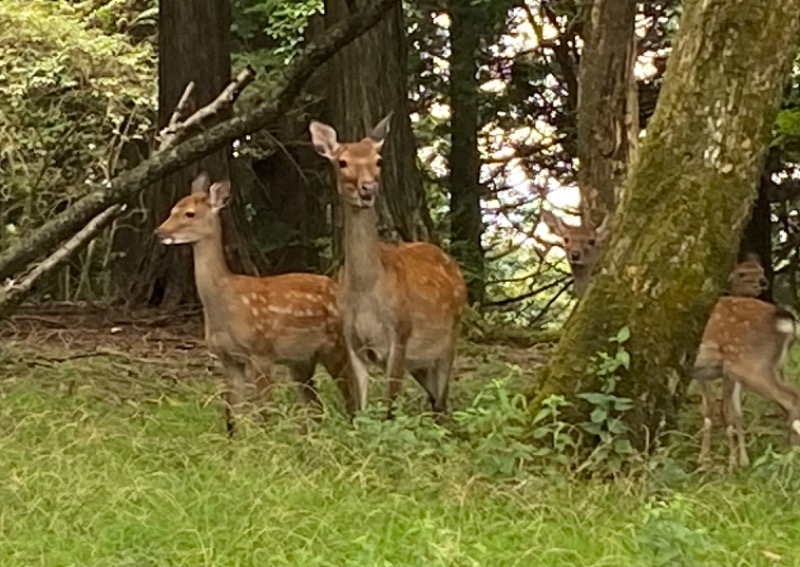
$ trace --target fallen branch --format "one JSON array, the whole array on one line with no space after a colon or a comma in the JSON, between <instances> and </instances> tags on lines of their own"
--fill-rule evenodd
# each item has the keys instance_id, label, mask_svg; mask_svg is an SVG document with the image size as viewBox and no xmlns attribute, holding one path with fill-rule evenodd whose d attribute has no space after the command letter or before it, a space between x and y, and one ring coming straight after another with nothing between
<instances>
[{"instance_id":1,"label":"fallen branch","mask_svg":"<svg viewBox=\"0 0 800 567\"><path fill-rule=\"evenodd\" d=\"M107 226L125 207L121 205L112 205L95 217L47 258L21 277L18 281L10 280L0 288L0 316L4 316L21 302L30 291L35 283L42 275L59 267L68 261L74 253L92 239L97 232Z\"/></svg>"},{"instance_id":2,"label":"fallen branch","mask_svg":"<svg viewBox=\"0 0 800 567\"><path fill-rule=\"evenodd\" d=\"M330 29L319 43L309 45L288 69L268 100L243 115L234 117L143 162L134 168L112 179L109 187L97 187L70 207L27 236L25 240L0 254L0 280L11 277L17 271L80 229L96 215L112 205L125 202L142 190L166 176L210 154L234 140L261 129L286 113L307 81L317 69L337 52L377 23L396 0L376 0L357 15L350 16Z\"/></svg>"},{"instance_id":3,"label":"fallen branch","mask_svg":"<svg viewBox=\"0 0 800 567\"><path fill-rule=\"evenodd\" d=\"M196 83L190 82L186 87L175 108L167 125L159 134L160 144L155 153L160 153L215 122L219 122L229 112L242 90L255 79L255 71L248 65L220 94L216 99L187 117ZM19 281L9 280L0 290L0 316L7 314L15 308L33 288L36 282L47 274L64 264L85 245L124 211L124 206L112 205L89 221L75 236L32 269Z\"/></svg>"}]
</instances>

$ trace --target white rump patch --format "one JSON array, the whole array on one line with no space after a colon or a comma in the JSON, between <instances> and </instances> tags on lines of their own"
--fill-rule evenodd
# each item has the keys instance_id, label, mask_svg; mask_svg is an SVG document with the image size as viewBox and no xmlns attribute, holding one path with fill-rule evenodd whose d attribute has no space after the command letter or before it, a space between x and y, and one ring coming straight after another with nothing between
<instances>
[{"instance_id":1,"label":"white rump patch","mask_svg":"<svg viewBox=\"0 0 800 567\"><path fill-rule=\"evenodd\" d=\"M792 335L795 333L795 322L790 319L784 318L780 318L776 320L776 325L775 327L778 332L783 334Z\"/></svg>"}]
</instances>

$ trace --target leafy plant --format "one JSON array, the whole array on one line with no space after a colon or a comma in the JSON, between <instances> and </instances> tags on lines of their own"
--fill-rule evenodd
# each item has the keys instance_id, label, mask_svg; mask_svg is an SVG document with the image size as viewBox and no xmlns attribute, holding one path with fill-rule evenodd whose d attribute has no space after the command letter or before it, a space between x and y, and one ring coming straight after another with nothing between
<instances>
[{"instance_id":1,"label":"leafy plant","mask_svg":"<svg viewBox=\"0 0 800 567\"><path fill-rule=\"evenodd\" d=\"M624 326L609 342L617 346L613 356L602 352L597 355L594 372L602 381L600 392L590 392L580 393L575 396L584 400L593 406L589 420L579 424L580 429L598 438L598 444L587 459L577 470L604 468L613 473L618 472L624 463L635 451L628 437L629 428L622 418L623 414L633 408L633 400L615 394L617 384L621 378L618 373L620 369L628 369L630 365L630 355L623 346L630 339L630 329Z\"/></svg>"}]
</instances>

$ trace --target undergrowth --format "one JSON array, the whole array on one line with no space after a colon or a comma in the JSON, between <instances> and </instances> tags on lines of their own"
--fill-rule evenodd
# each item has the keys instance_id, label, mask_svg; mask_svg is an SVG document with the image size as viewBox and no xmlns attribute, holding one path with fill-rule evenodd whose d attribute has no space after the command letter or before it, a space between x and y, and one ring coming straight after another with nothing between
<instances>
[{"instance_id":1,"label":"undergrowth","mask_svg":"<svg viewBox=\"0 0 800 567\"><path fill-rule=\"evenodd\" d=\"M575 477L575 432L560 422L558 398L533 423L519 390L524 377L518 368L489 358L455 385L454 411L449 422L439 426L420 411L423 402L409 383L406 406L394 421L386 421L379 403L350 423L333 407L318 421L298 408L290 391L276 392L277 413L265 424L250 422L233 444L226 439L215 384L200 368L177 377L158 366L100 358L40 366L12 357L0 369L0 563L4 566L239 566L243 565L364 566L585 566L800 565L800 531L798 455L787 451L779 436L759 448L752 470L729 476L722 468L700 474L683 454L694 456L696 445L689 437L611 480ZM325 399L335 400L329 381L323 381Z\"/></svg>"}]
</instances>

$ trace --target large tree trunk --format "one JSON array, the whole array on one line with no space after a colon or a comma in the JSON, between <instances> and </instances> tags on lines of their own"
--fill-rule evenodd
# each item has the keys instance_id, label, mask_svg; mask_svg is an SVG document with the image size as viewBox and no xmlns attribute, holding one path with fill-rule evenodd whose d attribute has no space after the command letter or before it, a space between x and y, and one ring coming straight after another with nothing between
<instances>
[{"instance_id":1,"label":"large tree trunk","mask_svg":"<svg viewBox=\"0 0 800 567\"><path fill-rule=\"evenodd\" d=\"M354 140L363 138L382 117L393 111L392 131L385 148L382 172L381 225L385 236L409 241L430 239L432 226L416 161L416 145L408 113L407 60L407 44L401 0L397 0L381 22L371 30L338 53L328 65L328 115L324 118L335 128L343 140ZM328 28L347 17L362 10L373 0L325 0L325 23ZM341 252L341 219L337 211L335 246L337 254Z\"/></svg>"},{"instance_id":2,"label":"large tree trunk","mask_svg":"<svg viewBox=\"0 0 800 567\"><path fill-rule=\"evenodd\" d=\"M577 145L580 168L578 178L585 215L591 216L588 220L596 225L606 213L613 211L616 193L622 182L639 132L638 119L638 96L633 72L636 50L634 28L637 0L593 0L583 30L584 45L580 59L577 128Z\"/></svg>"},{"instance_id":3,"label":"large tree trunk","mask_svg":"<svg viewBox=\"0 0 800 567\"><path fill-rule=\"evenodd\" d=\"M483 302L485 286L485 260L481 240L484 228L482 219L480 173L481 162L478 150L479 111L478 104L478 51L482 35L488 32L484 6L476 5L470 0L451 0L449 4L451 45L449 91L451 115L451 146L449 158L450 175L449 180L451 216L451 251L461 266L465 276L470 303Z\"/></svg>"},{"instance_id":4,"label":"large tree trunk","mask_svg":"<svg viewBox=\"0 0 800 567\"><path fill-rule=\"evenodd\" d=\"M800 37L800 0L691 0L686 5L657 108L632 165L615 216L610 239L586 295L566 325L562 337L545 369L536 399L555 393L572 394L600 389L600 380L592 369L596 353L609 351L609 339L626 325L632 334L625 346L631 357L630 369L621 371L618 392L637 401L626 417L639 448L660 431L675 426L675 417L687 383L686 377L706 321L733 264L739 240L753 204L775 113ZM588 407L577 405L574 419L586 420Z\"/></svg>"},{"instance_id":5,"label":"large tree trunk","mask_svg":"<svg viewBox=\"0 0 800 567\"><path fill-rule=\"evenodd\" d=\"M155 227L166 218L175 201L188 193L191 180L203 169L216 179L229 177L229 148L224 148L168 177L145 192L143 205L146 211L134 211L115 233L114 249L121 257L115 269L115 281L121 295L129 305L148 304L170 307L195 300L190 251L187 247L164 247L151 236ZM215 99L231 79L230 48L230 5L228 1L202 0L187 2L180 0L159 0L159 126L163 128L168 122L188 82L195 81L193 102L196 109ZM246 240L241 237L249 233L240 198L233 200L226 215L226 248L235 270L257 271L256 262L249 252Z\"/></svg>"}]
</instances>

